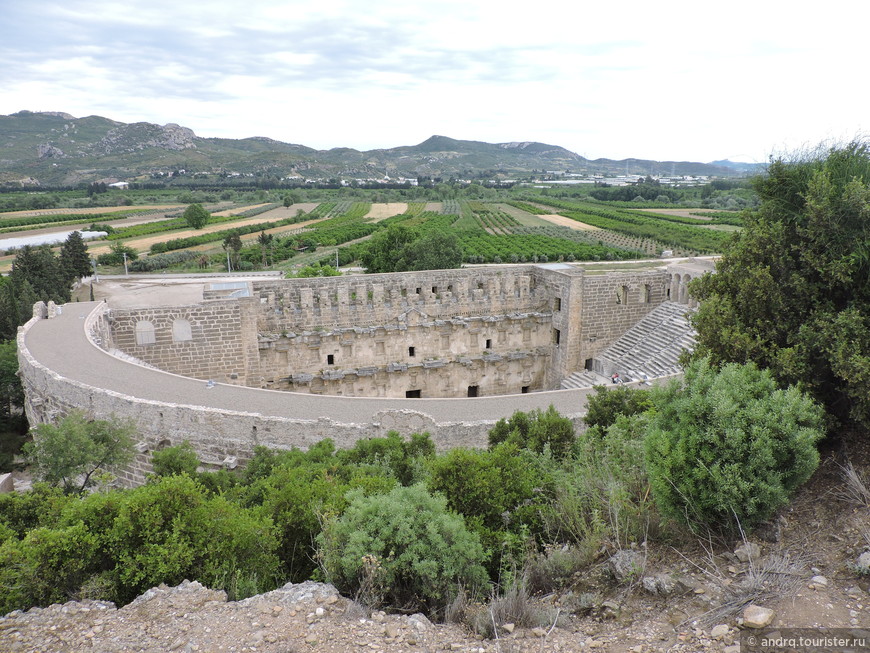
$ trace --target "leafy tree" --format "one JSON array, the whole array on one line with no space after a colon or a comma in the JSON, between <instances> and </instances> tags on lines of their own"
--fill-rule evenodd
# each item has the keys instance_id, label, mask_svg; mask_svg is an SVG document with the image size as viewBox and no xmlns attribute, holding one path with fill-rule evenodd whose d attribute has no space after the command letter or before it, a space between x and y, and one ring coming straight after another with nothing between
<instances>
[{"instance_id":1,"label":"leafy tree","mask_svg":"<svg viewBox=\"0 0 870 653\"><path fill-rule=\"evenodd\" d=\"M65 303L70 300L70 284L60 261L48 246L33 247L26 244L17 254L13 262L10 279L14 287L23 289L25 281L29 285L38 300Z\"/></svg>"},{"instance_id":2,"label":"leafy tree","mask_svg":"<svg viewBox=\"0 0 870 653\"><path fill-rule=\"evenodd\" d=\"M73 412L56 424L40 424L32 430L34 440L25 445L25 453L33 466L34 476L55 486L60 485L68 493L81 493L95 482L95 474L98 470L107 471L112 467L124 465L133 459L135 426L131 423L118 420L88 420L82 412Z\"/></svg>"},{"instance_id":3,"label":"leafy tree","mask_svg":"<svg viewBox=\"0 0 870 653\"><path fill-rule=\"evenodd\" d=\"M60 263L67 278L70 282L81 277L87 276L91 274L91 266L90 259L87 248L79 231L73 231L62 245L60 255Z\"/></svg>"},{"instance_id":4,"label":"leafy tree","mask_svg":"<svg viewBox=\"0 0 870 653\"><path fill-rule=\"evenodd\" d=\"M393 224L372 236L369 242L369 246L361 256L361 261L368 271L373 273L402 271L406 269L407 263L403 257L405 247L416 239L415 232L408 227Z\"/></svg>"},{"instance_id":5,"label":"leafy tree","mask_svg":"<svg viewBox=\"0 0 870 653\"><path fill-rule=\"evenodd\" d=\"M467 530L462 518L448 510L444 497L429 494L423 484L408 487L398 486L387 494L366 497L360 490L348 494L350 504L341 516L328 519L318 540L320 558L329 581L345 591L354 593L373 607L385 602L402 610L426 610L431 614L441 611L460 586L479 591L488 581L481 563L485 555L477 536Z\"/></svg>"},{"instance_id":6,"label":"leafy tree","mask_svg":"<svg viewBox=\"0 0 870 653\"><path fill-rule=\"evenodd\" d=\"M24 395L20 377L18 375L18 362L16 341L0 341L0 472L6 472L11 470L11 465L22 444L22 435L27 431L27 421L24 412Z\"/></svg>"},{"instance_id":7,"label":"leafy tree","mask_svg":"<svg viewBox=\"0 0 870 653\"><path fill-rule=\"evenodd\" d=\"M31 284L19 274L14 277L10 276L4 277L0 275L0 340L12 340L16 338L18 326L25 324L33 315L33 306L39 299Z\"/></svg>"},{"instance_id":8,"label":"leafy tree","mask_svg":"<svg viewBox=\"0 0 870 653\"><path fill-rule=\"evenodd\" d=\"M782 384L799 384L811 392L834 416L870 426L870 275L870 151L865 143L854 143L802 160L772 162L766 175L753 182L762 203L757 212L745 214L745 227L731 242L717 266L717 272L692 283L691 291L702 303L693 321L698 331L697 357L709 356L715 364L752 361L770 370Z\"/></svg>"},{"instance_id":9,"label":"leafy tree","mask_svg":"<svg viewBox=\"0 0 870 653\"><path fill-rule=\"evenodd\" d=\"M185 210L182 215L187 224L194 229L201 229L207 224L211 217L211 215L200 203L195 203L189 205Z\"/></svg>"},{"instance_id":10,"label":"leafy tree","mask_svg":"<svg viewBox=\"0 0 870 653\"><path fill-rule=\"evenodd\" d=\"M274 246L274 234L268 234L263 230L259 235L257 241L261 249L262 259L262 266L267 267L267 253L271 252Z\"/></svg>"},{"instance_id":11,"label":"leafy tree","mask_svg":"<svg viewBox=\"0 0 870 653\"><path fill-rule=\"evenodd\" d=\"M124 244L123 242L117 241L110 245L110 252L97 256L97 264L104 265L116 266L124 264L125 254L127 261L132 261L138 259L138 252L133 248Z\"/></svg>"},{"instance_id":12,"label":"leafy tree","mask_svg":"<svg viewBox=\"0 0 870 653\"><path fill-rule=\"evenodd\" d=\"M360 257L368 272L391 272L436 269L459 268L462 261L462 252L458 238L455 234L436 231L430 231L422 234L405 226L394 224L377 233L370 239L369 244Z\"/></svg>"},{"instance_id":13,"label":"leafy tree","mask_svg":"<svg viewBox=\"0 0 870 653\"><path fill-rule=\"evenodd\" d=\"M436 231L430 231L417 238L406 246L405 250L402 254L402 259L407 261L407 270L415 271L460 268L462 261L462 251L458 237L455 233Z\"/></svg>"},{"instance_id":14,"label":"leafy tree","mask_svg":"<svg viewBox=\"0 0 870 653\"><path fill-rule=\"evenodd\" d=\"M535 409L526 413L517 410L509 420L500 419L489 433L489 444L490 448L505 441L519 448L526 448L541 454L547 446L555 457L563 457L567 455L575 438L574 426L570 419L562 416L550 405L546 411Z\"/></svg>"},{"instance_id":15,"label":"leafy tree","mask_svg":"<svg viewBox=\"0 0 870 653\"><path fill-rule=\"evenodd\" d=\"M237 231L231 231L224 239L222 245L223 249L228 252L230 260L230 267L239 268L240 254L243 244L239 234Z\"/></svg>"},{"instance_id":16,"label":"leafy tree","mask_svg":"<svg viewBox=\"0 0 870 653\"><path fill-rule=\"evenodd\" d=\"M693 528L732 532L740 526L748 529L768 518L788 501L792 493L811 476L819 461L816 444L823 434L823 411L813 400L793 386L785 390L779 389L770 372L752 364L728 364L717 370L706 358L692 362L685 370L684 378L652 393L653 407L645 443L647 466L654 497L662 513Z\"/></svg>"}]
</instances>

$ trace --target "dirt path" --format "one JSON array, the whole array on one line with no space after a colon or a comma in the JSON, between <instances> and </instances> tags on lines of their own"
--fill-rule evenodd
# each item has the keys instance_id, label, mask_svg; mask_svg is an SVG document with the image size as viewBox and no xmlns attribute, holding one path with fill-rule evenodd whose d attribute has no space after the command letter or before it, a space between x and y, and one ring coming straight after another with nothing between
<instances>
[{"instance_id":1,"label":"dirt path","mask_svg":"<svg viewBox=\"0 0 870 653\"><path fill-rule=\"evenodd\" d=\"M570 228L570 229L587 231L596 230L600 228L559 215L555 214L547 214L535 216L553 224Z\"/></svg>"}]
</instances>

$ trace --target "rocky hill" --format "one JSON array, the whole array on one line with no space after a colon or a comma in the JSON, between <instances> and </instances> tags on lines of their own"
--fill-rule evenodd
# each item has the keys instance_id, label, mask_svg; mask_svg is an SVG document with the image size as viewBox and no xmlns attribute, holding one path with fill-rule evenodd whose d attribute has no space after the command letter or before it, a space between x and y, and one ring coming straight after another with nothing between
<instances>
[{"instance_id":1,"label":"rocky hill","mask_svg":"<svg viewBox=\"0 0 870 653\"><path fill-rule=\"evenodd\" d=\"M633 159L618 161L607 159L589 160L562 147L533 142L490 143L458 140L436 135L417 145L365 151L343 148L321 150L262 137L240 139L200 138L190 129L173 123L162 126L143 122L128 124L97 116L76 118L66 113L22 111L0 118L0 183L15 185L73 185L111 178L129 181L180 170L216 174L224 173L255 174L279 177L297 175L308 178L368 178L429 176L434 178L509 177L537 171L571 171L576 173L735 176L743 173L725 162L713 164Z\"/></svg>"}]
</instances>

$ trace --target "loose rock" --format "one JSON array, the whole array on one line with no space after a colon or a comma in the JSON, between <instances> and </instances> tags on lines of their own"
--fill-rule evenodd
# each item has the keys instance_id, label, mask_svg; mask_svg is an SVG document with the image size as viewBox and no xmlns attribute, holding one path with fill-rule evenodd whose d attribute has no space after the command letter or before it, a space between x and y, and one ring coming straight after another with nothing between
<instances>
[{"instance_id":1,"label":"loose rock","mask_svg":"<svg viewBox=\"0 0 870 653\"><path fill-rule=\"evenodd\" d=\"M769 626L773 621L775 614L773 610L755 605L750 605L744 609L743 616L745 626L751 628L763 628Z\"/></svg>"}]
</instances>

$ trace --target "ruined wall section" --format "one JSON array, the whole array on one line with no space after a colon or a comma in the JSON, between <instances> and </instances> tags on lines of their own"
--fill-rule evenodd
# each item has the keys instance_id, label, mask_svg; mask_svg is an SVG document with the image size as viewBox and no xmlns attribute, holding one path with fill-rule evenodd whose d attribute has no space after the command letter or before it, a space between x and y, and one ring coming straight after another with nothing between
<instances>
[{"instance_id":1,"label":"ruined wall section","mask_svg":"<svg viewBox=\"0 0 870 653\"><path fill-rule=\"evenodd\" d=\"M264 308L259 325L260 333L276 335L286 331L298 331L349 326L376 327L394 323L400 315L414 308L432 319L501 315L545 310L548 304L548 289L536 283L541 278L540 271L531 266L465 269L271 281L254 281L252 285L254 295L259 298Z\"/></svg>"},{"instance_id":2,"label":"ruined wall section","mask_svg":"<svg viewBox=\"0 0 870 653\"><path fill-rule=\"evenodd\" d=\"M585 360L593 358L612 344L651 310L668 299L669 277L663 270L654 270L647 272L608 273L600 275L586 274L584 280L580 316L580 348L577 369L583 369Z\"/></svg>"},{"instance_id":3,"label":"ruined wall section","mask_svg":"<svg viewBox=\"0 0 870 653\"><path fill-rule=\"evenodd\" d=\"M532 313L432 321L415 309L411 309L392 324L375 327L358 327L260 337L260 365L266 380L265 387L315 393L352 396L403 397L418 391L420 397L457 397L464 391L474 396L528 392L544 388L552 350L550 342L550 314Z\"/></svg>"},{"instance_id":4,"label":"ruined wall section","mask_svg":"<svg viewBox=\"0 0 870 653\"><path fill-rule=\"evenodd\" d=\"M220 382L243 385L248 383L249 378L259 380L259 364L256 347L256 328L257 302L251 299L225 300L189 306L119 310L113 308L107 318L111 331L110 341L112 346L130 356L163 370L199 379L212 379Z\"/></svg>"},{"instance_id":5,"label":"ruined wall section","mask_svg":"<svg viewBox=\"0 0 870 653\"><path fill-rule=\"evenodd\" d=\"M496 269L487 268L370 275L354 277L253 282L253 292L263 308L259 325L260 361L263 387L348 396L419 397L450 397L518 393L557 387L548 371L552 352L551 303L553 275L531 265Z\"/></svg>"}]
</instances>

